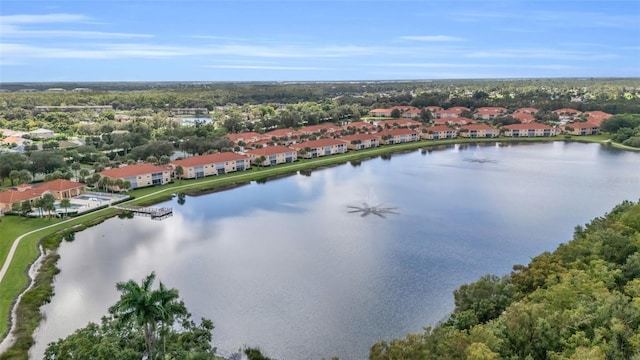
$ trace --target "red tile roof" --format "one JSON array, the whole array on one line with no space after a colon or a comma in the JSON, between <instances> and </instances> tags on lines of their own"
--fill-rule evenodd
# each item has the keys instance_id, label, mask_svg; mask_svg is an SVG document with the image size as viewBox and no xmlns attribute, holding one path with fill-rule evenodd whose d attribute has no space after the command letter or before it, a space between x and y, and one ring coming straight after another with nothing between
<instances>
[{"instance_id":1,"label":"red tile roof","mask_svg":"<svg viewBox=\"0 0 640 360\"><path fill-rule=\"evenodd\" d=\"M419 122L414 120L408 119L392 119L390 120L386 120L378 121L378 125L383 126L388 125L392 127L395 123L396 125L402 127L414 126L419 126L422 124Z\"/></svg>"},{"instance_id":2,"label":"red tile roof","mask_svg":"<svg viewBox=\"0 0 640 360\"><path fill-rule=\"evenodd\" d=\"M574 129L593 128L598 128L600 124L596 124L591 122L576 122L574 123L569 123L564 125L565 129L566 127L570 127Z\"/></svg>"},{"instance_id":3,"label":"red tile roof","mask_svg":"<svg viewBox=\"0 0 640 360\"><path fill-rule=\"evenodd\" d=\"M613 116L613 115L600 111L592 111L583 113L587 115L587 120L592 123L599 125L605 120Z\"/></svg>"},{"instance_id":4,"label":"red tile roof","mask_svg":"<svg viewBox=\"0 0 640 360\"><path fill-rule=\"evenodd\" d=\"M323 129L325 129L330 132L334 132L338 131L338 132L342 129L340 126L332 124L320 124L318 125L313 125L304 127L300 129L299 130L300 133L310 133L319 132Z\"/></svg>"},{"instance_id":5,"label":"red tile roof","mask_svg":"<svg viewBox=\"0 0 640 360\"><path fill-rule=\"evenodd\" d=\"M391 111L396 109L402 112L413 111L419 111L421 110L417 108L412 106L394 106L389 109Z\"/></svg>"},{"instance_id":6,"label":"red tile roof","mask_svg":"<svg viewBox=\"0 0 640 360\"><path fill-rule=\"evenodd\" d=\"M142 175L146 174L164 172L169 170L168 168L154 165L146 163L140 164L130 165L118 168L114 168L102 171L99 175L112 178L123 178Z\"/></svg>"},{"instance_id":7,"label":"red tile roof","mask_svg":"<svg viewBox=\"0 0 640 360\"><path fill-rule=\"evenodd\" d=\"M329 146L338 145L342 145L345 143L339 139L316 139L318 140L313 140L295 144L290 146L292 148L298 150L306 148L306 147L313 148Z\"/></svg>"},{"instance_id":8,"label":"red tile roof","mask_svg":"<svg viewBox=\"0 0 640 360\"><path fill-rule=\"evenodd\" d=\"M511 130L520 130L541 129L552 129L550 126L543 124L535 122L531 122L533 123L521 124L513 124L504 126L504 128Z\"/></svg>"},{"instance_id":9,"label":"red tile roof","mask_svg":"<svg viewBox=\"0 0 640 360\"><path fill-rule=\"evenodd\" d=\"M453 124L463 124L461 123L472 124L477 122L475 120L464 117L458 117L456 118L447 118L435 119L433 120L434 124L435 124L439 125L452 123Z\"/></svg>"},{"instance_id":10,"label":"red tile roof","mask_svg":"<svg viewBox=\"0 0 640 360\"><path fill-rule=\"evenodd\" d=\"M506 113L507 109L503 107L481 107L476 110L477 113L482 114L495 114Z\"/></svg>"},{"instance_id":11,"label":"red tile roof","mask_svg":"<svg viewBox=\"0 0 640 360\"><path fill-rule=\"evenodd\" d=\"M342 140L348 142L355 140L365 141L373 139L380 138L381 134L353 134L355 135L350 135L341 137L340 140Z\"/></svg>"},{"instance_id":12,"label":"red tile roof","mask_svg":"<svg viewBox=\"0 0 640 360\"><path fill-rule=\"evenodd\" d=\"M417 130L413 130L408 128L398 128L394 129L391 129L385 130L377 134L380 136L386 135L397 136L415 134L417 134L421 131Z\"/></svg>"},{"instance_id":13,"label":"red tile roof","mask_svg":"<svg viewBox=\"0 0 640 360\"><path fill-rule=\"evenodd\" d=\"M296 150L291 149L291 148L278 145L274 145L276 146L269 146L258 149L254 149L248 150L245 153L257 156L266 156L273 155L290 152L294 152Z\"/></svg>"},{"instance_id":14,"label":"red tile roof","mask_svg":"<svg viewBox=\"0 0 640 360\"><path fill-rule=\"evenodd\" d=\"M514 112L512 115L513 118L519 120L523 123L529 123L535 121L535 117L529 113L523 112Z\"/></svg>"},{"instance_id":15,"label":"red tile roof","mask_svg":"<svg viewBox=\"0 0 640 360\"><path fill-rule=\"evenodd\" d=\"M452 107L447 110L461 111L459 112L466 111L470 111L470 109L466 107L460 106L455 106L457 107Z\"/></svg>"},{"instance_id":16,"label":"red tile roof","mask_svg":"<svg viewBox=\"0 0 640 360\"><path fill-rule=\"evenodd\" d=\"M561 108L563 109L558 109L553 111L553 113L560 115L577 115L581 114L581 112L575 109L567 108Z\"/></svg>"},{"instance_id":17,"label":"red tile roof","mask_svg":"<svg viewBox=\"0 0 640 360\"><path fill-rule=\"evenodd\" d=\"M264 135L254 132L243 132L245 133L228 134L226 135L230 140L234 142L241 141L241 140L247 142L247 140L258 139L265 137Z\"/></svg>"},{"instance_id":18,"label":"red tile roof","mask_svg":"<svg viewBox=\"0 0 640 360\"><path fill-rule=\"evenodd\" d=\"M25 191L8 190L0 192L0 203L7 204L12 204L16 202L20 202L40 197L43 194L30 191Z\"/></svg>"},{"instance_id":19,"label":"red tile roof","mask_svg":"<svg viewBox=\"0 0 640 360\"><path fill-rule=\"evenodd\" d=\"M425 129L428 131L434 132L434 133L438 132L449 131L453 131L454 129L448 126L444 125L435 125L437 126L426 127Z\"/></svg>"},{"instance_id":20,"label":"red tile roof","mask_svg":"<svg viewBox=\"0 0 640 360\"><path fill-rule=\"evenodd\" d=\"M376 125L366 122L358 121L360 122L353 122L343 125L344 130L345 129L352 128L360 129L358 128L372 129L376 128Z\"/></svg>"},{"instance_id":21,"label":"red tile roof","mask_svg":"<svg viewBox=\"0 0 640 360\"><path fill-rule=\"evenodd\" d=\"M36 185L22 184L18 186L18 190L9 190L0 192L0 203L4 203L11 204L19 201L20 202L27 200L38 198L48 191L54 191L58 192L72 189L81 188L85 186L84 184L63 179L58 179Z\"/></svg>"},{"instance_id":22,"label":"red tile roof","mask_svg":"<svg viewBox=\"0 0 640 360\"><path fill-rule=\"evenodd\" d=\"M436 106L428 106L424 108L424 109L431 112L442 111L443 109L442 107Z\"/></svg>"},{"instance_id":23,"label":"red tile roof","mask_svg":"<svg viewBox=\"0 0 640 360\"><path fill-rule=\"evenodd\" d=\"M197 156L171 162L172 165L176 166L189 167L219 163L231 161L247 159L247 156L239 154L232 152L223 152L219 153Z\"/></svg>"},{"instance_id":24,"label":"red tile roof","mask_svg":"<svg viewBox=\"0 0 640 360\"><path fill-rule=\"evenodd\" d=\"M525 113L534 114L540 111L536 108L519 108L513 113Z\"/></svg>"},{"instance_id":25,"label":"red tile roof","mask_svg":"<svg viewBox=\"0 0 640 360\"><path fill-rule=\"evenodd\" d=\"M469 125L465 125L460 128L463 129L480 131L485 130L485 131L498 130L486 124L471 124Z\"/></svg>"},{"instance_id":26,"label":"red tile roof","mask_svg":"<svg viewBox=\"0 0 640 360\"><path fill-rule=\"evenodd\" d=\"M293 129L277 129L263 134L269 138L271 138L274 136L279 138L280 137L287 137L300 134L299 132Z\"/></svg>"},{"instance_id":27,"label":"red tile roof","mask_svg":"<svg viewBox=\"0 0 640 360\"><path fill-rule=\"evenodd\" d=\"M36 187L37 190L63 191L85 187L85 185L81 183L68 180L64 179L56 179L42 184Z\"/></svg>"}]
</instances>

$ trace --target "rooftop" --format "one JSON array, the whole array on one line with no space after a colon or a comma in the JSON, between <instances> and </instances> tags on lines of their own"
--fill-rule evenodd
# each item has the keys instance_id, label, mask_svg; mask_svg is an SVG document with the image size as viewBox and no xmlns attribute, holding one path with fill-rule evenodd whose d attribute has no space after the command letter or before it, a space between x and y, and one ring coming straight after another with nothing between
<instances>
[{"instance_id":1,"label":"rooftop","mask_svg":"<svg viewBox=\"0 0 640 360\"><path fill-rule=\"evenodd\" d=\"M140 164L130 165L118 168L114 168L102 171L100 175L112 178L122 178L136 176L146 174L163 172L168 171L168 168L154 165L146 163Z\"/></svg>"}]
</instances>

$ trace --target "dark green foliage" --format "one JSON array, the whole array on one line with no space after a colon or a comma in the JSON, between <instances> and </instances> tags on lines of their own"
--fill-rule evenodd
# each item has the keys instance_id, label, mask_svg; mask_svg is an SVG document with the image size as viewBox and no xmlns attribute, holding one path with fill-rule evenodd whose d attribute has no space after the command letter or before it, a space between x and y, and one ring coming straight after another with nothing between
<instances>
[{"instance_id":1,"label":"dark green foliage","mask_svg":"<svg viewBox=\"0 0 640 360\"><path fill-rule=\"evenodd\" d=\"M405 338L374 344L368 357L373 360L392 359L580 359L635 359L640 355L640 204L627 201L615 207L609 214L594 219L584 227L576 227L573 240L560 246L554 253L544 253L533 259L528 266L516 265L510 277L485 276L473 284L464 285L454 293L456 308L449 320L433 329L426 329L423 334L410 334Z\"/></svg>"},{"instance_id":2,"label":"dark green foliage","mask_svg":"<svg viewBox=\"0 0 640 360\"><path fill-rule=\"evenodd\" d=\"M601 131L608 132L613 134L612 139L614 141L622 144L628 146L640 148L640 115L636 114L620 114L622 115L617 115L603 121L600 127Z\"/></svg>"},{"instance_id":3,"label":"dark green foliage","mask_svg":"<svg viewBox=\"0 0 640 360\"><path fill-rule=\"evenodd\" d=\"M151 289L156 275L152 273L139 284L131 280L123 283L118 283L116 287L121 293L121 298L109 311L109 315L102 318L101 324L90 323L87 327L78 330L68 337L48 345L45 354L45 359L154 359L216 359L215 348L211 346L213 324L210 320L202 319L199 325L195 323L186 309L183 302L178 299L178 290L166 288L161 282L157 289Z\"/></svg>"},{"instance_id":4,"label":"dark green foliage","mask_svg":"<svg viewBox=\"0 0 640 360\"><path fill-rule=\"evenodd\" d=\"M271 358L270 358L262 354L261 349L252 347L248 347L243 350L243 352L249 360L276 360Z\"/></svg>"},{"instance_id":5,"label":"dark green foliage","mask_svg":"<svg viewBox=\"0 0 640 360\"><path fill-rule=\"evenodd\" d=\"M455 307L454 315L452 318L457 328L462 329L467 329L479 323L484 323L498 317L511 302L513 295L513 287L511 284L510 278L506 276L501 278L494 275L485 275L481 279L474 283L461 286L458 290L454 291Z\"/></svg>"}]
</instances>

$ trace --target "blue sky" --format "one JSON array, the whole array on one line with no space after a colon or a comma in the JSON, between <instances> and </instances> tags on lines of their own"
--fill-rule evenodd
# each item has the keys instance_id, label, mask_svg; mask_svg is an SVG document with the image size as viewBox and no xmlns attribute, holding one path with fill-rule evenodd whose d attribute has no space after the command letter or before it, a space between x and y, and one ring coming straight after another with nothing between
<instances>
[{"instance_id":1,"label":"blue sky","mask_svg":"<svg viewBox=\"0 0 640 360\"><path fill-rule=\"evenodd\" d=\"M295 81L563 77L640 77L640 0L525 1L521 0L497 1L428 0L422 1L256 1L130 0L63 1L3 0L0 4L0 82L36 81Z\"/></svg>"}]
</instances>

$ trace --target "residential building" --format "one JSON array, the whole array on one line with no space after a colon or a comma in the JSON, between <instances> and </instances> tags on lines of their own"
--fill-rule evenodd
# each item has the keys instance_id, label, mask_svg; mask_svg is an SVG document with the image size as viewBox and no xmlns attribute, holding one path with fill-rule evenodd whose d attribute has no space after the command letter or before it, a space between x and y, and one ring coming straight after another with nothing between
<instances>
[{"instance_id":1,"label":"residential building","mask_svg":"<svg viewBox=\"0 0 640 360\"><path fill-rule=\"evenodd\" d=\"M428 106L423 109L430 112L433 114L440 111L445 110L442 107L438 106Z\"/></svg>"},{"instance_id":2,"label":"residential building","mask_svg":"<svg viewBox=\"0 0 640 360\"><path fill-rule=\"evenodd\" d=\"M538 112L539 112L539 109L535 108L530 108L520 108L513 112L516 113L525 113L529 114L534 115Z\"/></svg>"},{"instance_id":3,"label":"residential building","mask_svg":"<svg viewBox=\"0 0 640 360\"><path fill-rule=\"evenodd\" d=\"M390 117L391 115L391 109L372 109L374 110L370 110L368 114L372 117Z\"/></svg>"},{"instance_id":4,"label":"residential building","mask_svg":"<svg viewBox=\"0 0 640 360\"><path fill-rule=\"evenodd\" d=\"M354 129L358 131L370 131L374 130L378 127L377 126L373 124L368 122L364 122L360 121L361 122L353 122L343 125L343 129L346 130Z\"/></svg>"},{"instance_id":5,"label":"residential building","mask_svg":"<svg viewBox=\"0 0 640 360\"><path fill-rule=\"evenodd\" d=\"M559 109L552 111L552 112L556 114L561 122L563 122L570 121L575 119L581 115L581 112L575 109L567 108L561 108L563 109Z\"/></svg>"},{"instance_id":6,"label":"residential building","mask_svg":"<svg viewBox=\"0 0 640 360\"><path fill-rule=\"evenodd\" d=\"M381 144L397 144L401 143L412 142L420 140L419 130L415 130L408 128L397 128L393 129L388 129L376 134L380 136Z\"/></svg>"},{"instance_id":7,"label":"residential building","mask_svg":"<svg viewBox=\"0 0 640 360\"><path fill-rule=\"evenodd\" d=\"M378 121L377 120L376 125L381 126L384 128L408 127L417 127L422 125L423 124L418 121L417 121L409 119L393 119L389 120L386 120Z\"/></svg>"},{"instance_id":8,"label":"residential building","mask_svg":"<svg viewBox=\"0 0 640 360\"><path fill-rule=\"evenodd\" d=\"M168 184L171 180L171 167L166 167L158 166L146 163L141 163L117 168L113 168L105 170L99 173L101 176L116 180L121 179L124 181L129 181L131 185L130 189L134 189L149 186Z\"/></svg>"},{"instance_id":9,"label":"residential building","mask_svg":"<svg viewBox=\"0 0 640 360\"><path fill-rule=\"evenodd\" d=\"M290 147L298 151L298 157L309 158L313 158L343 153L347 152L347 145L344 141L337 139L316 139L318 140L313 140L295 144Z\"/></svg>"},{"instance_id":10,"label":"residential building","mask_svg":"<svg viewBox=\"0 0 640 360\"><path fill-rule=\"evenodd\" d=\"M437 125L435 126L427 127L423 129L422 134L422 139L430 139L434 140L443 139L451 139L457 137L457 131L454 129L446 125Z\"/></svg>"},{"instance_id":11,"label":"residential building","mask_svg":"<svg viewBox=\"0 0 640 360\"><path fill-rule=\"evenodd\" d=\"M531 137L550 136L554 136L559 133L557 128L553 128L547 125L535 122L525 124L515 124L507 125L503 127L504 131L504 135L510 137Z\"/></svg>"},{"instance_id":12,"label":"residential building","mask_svg":"<svg viewBox=\"0 0 640 360\"><path fill-rule=\"evenodd\" d=\"M375 147L379 146L381 134L364 134L360 133L341 137L340 139L346 143L347 149L352 150L357 150Z\"/></svg>"},{"instance_id":13,"label":"residential building","mask_svg":"<svg viewBox=\"0 0 640 360\"><path fill-rule=\"evenodd\" d=\"M457 117L453 118L446 118L434 119L433 121L434 125L451 125L460 126L470 124L475 124L476 122L475 120L465 117Z\"/></svg>"},{"instance_id":14,"label":"residential building","mask_svg":"<svg viewBox=\"0 0 640 360\"><path fill-rule=\"evenodd\" d=\"M51 138L55 137L55 135L54 131L48 129L40 128L36 130L34 130L29 132L29 135L34 138L50 139Z\"/></svg>"},{"instance_id":15,"label":"residential building","mask_svg":"<svg viewBox=\"0 0 640 360\"><path fill-rule=\"evenodd\" d=\"M318 125L314 125L303 127L297 131L301 134L305 134L310 135L316 133L340 133L343 127L333 124L320 124Z\"/></svg>"},{"instance_id":16,"label":"residential building","mask_svg":"<svg viewBox=\"0 0 640 360\"><path fill-rule=\"evenodd\" d=\"M594 135L599 133L599 125L589 122L577 122L573 123L569 123L564 126L564 131L569 134L574 135Z\"/></svg>"},{"instance_id":17,"label":"residential building","mask_svg":"<svg viewBox=\"0 0 640 360\"><path fill-rule=\"evenodd\" d=\"M170 163L175 175L175 170L178 166L182 166L183 170L182 178L190 179L223 174L238 171L243 171L250 168L250 160L248 156L231 152L218 153L199 156L195 156L184 159L173 161Z\"/></svg>"},{"instance_id":18,"label":"residential building","mask_svg":"<svg viewBox=\"0 0 640 360\"><path fill-rule=\"evenodd\" d=\"M10 211L13 204L19 202L29 201L33 206L37 199L48 193L52 194L56 200L78 196L85 190L85 184L63 179L57 179L52 181L46 182L39 184L24 184L13 189L0 192L0 209L2 213Z\"/></svg>"},{"instance_id":19,"label":"residential building","mask_svg":"<svg viewBox=\"0 0 640 360\"><path fill-rule=\"evenodd\" d=\"M470 125L465 125L460 128L459 133L460 137L471 138L491 138L499 136L499 130L492 127L486 124L468 124Z\"/></svg>"},{"instance_id":20,"label":"residential building","mask_svg":"<svg viewBox=\"0 0 640 360\"><path fill-rule=\"evenodd\" d=\"M175 115L204 115L209 114L209 110L206 108L173 108L169 110Z\"/></svg>"},{"instance_id":21,"label":"residential building","mask_svg":"<svg viewBox=\"0 0 640 360\"><path fill-rule=\"evenodd\" d=\"M297 160L297 154L296 150L283 146L276 145L274 146L268 146L256 149L248 150L244 153L250 158L252 163L265 166L268 165L274 165L293 162ZM257 159L261 157L265 157L263 161L258 163Z\"/></svg>"},{"instance_id":22,"label":"residential building","mask_svg":"<svg viewBox=\"0 0 640 360\"><path fill-rule=\"evenodd\" d=\"M476 110L473 116L476 119L490 120L502 115L506 115L508 111L505 107L481 107Z\"/></svg>"},{"instance_id":23,"label":"residential building","mask_svg":"<svg viewBox=\"0 0 640 360\"><path fill-rule=\"evenodd\" d=\"M466 107L465 107L457 106L459 107L454 107L444 110L436 111L433 116L437 119L444 118L454 118L461 117L463 112L468 111L470 111L470 109Z\"/></svg>"},{"instance_id":24,"label":"residential building","mask_svg":"<svg viewBox=\"0 0 640 360\"><path fill-rule=\"evenodd\" d=\"M254 132L245 132L243 133L227 134L226 137L236 144L237 144L241 141L245 143L245 144L254 143L258 141L266 139L271 139L268 136Z\"/></svg>"},{"instance_id":25,"label":"residential building","mask_svg":"<svg viewBox=\"0 0 640 360\"><path fill-rule=\"evenodd\" d=\"M588 111L583 114L586 115L587 122L598 125L599 126L602 122L603 121L613 116L613 115L600 111Z\"/></svg>"},{"instance_id":26,"label":"residential building","mask_svg":"<svg viewBox=\"0 0 640 360\"><path fill-rule=\"evenodd\" d=\"M70 111L91 110L97 112L101 112L107 110L113 110L113 106L109 105L105 106L91 105L64 105L60 106L34 106L34 112L56 111Z\"/></svg>"},{"instance_id":27,"label":"residential building","mask_svg":"<svg viewBox=\"0 0 640 360\"><path fill-rule=\"evenodd\" d=\"M300 134L300 132L290 128L286 129L278 129L265 133L266 138L271 139L274 137L278 139L286 138L287 139L291 139L295 137L297 138Z\"/></svg>"},{"instance_id":28,"label":"residential building","mask_svg":"<svg viewBox=\"0 0 640 360\"><path fill-rule=\"evenodd\" d=\"M521 123L525 124L530 123L535 121L535 117L531 113L523 112L514 112L512 115L513 118L519 120Z\"/></svg>"}]
</instances>

